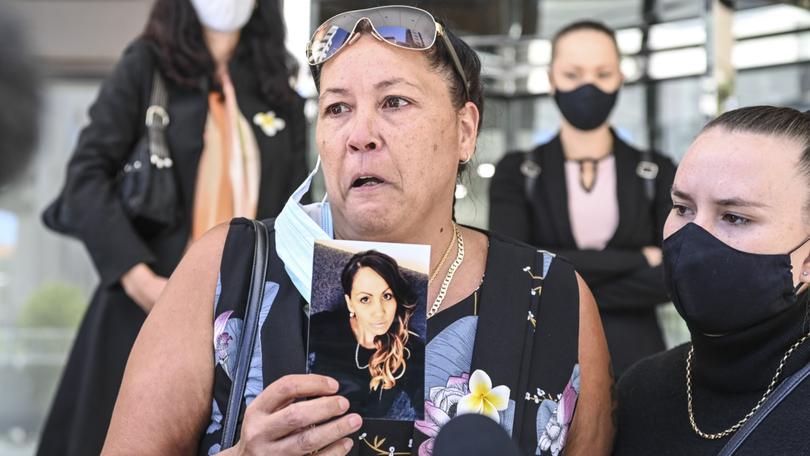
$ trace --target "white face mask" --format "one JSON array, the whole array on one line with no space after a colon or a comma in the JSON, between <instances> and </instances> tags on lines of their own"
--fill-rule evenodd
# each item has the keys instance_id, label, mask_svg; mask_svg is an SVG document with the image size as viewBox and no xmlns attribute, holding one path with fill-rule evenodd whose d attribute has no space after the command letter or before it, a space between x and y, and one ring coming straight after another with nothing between
<instances>
[{"instance_id":1,"label":"white face mask","mask_svg":"<svg viewBox=\"0 0 810 456\"><path fill-rule=\"evenodd\" d=\"M251 16L255 5L256 0L190 0L201 23L206 27L219 32L234 32L239 30L247 23Z\"/></svg>"},{"instance_id":2,"label":"white face mask","mask_svg":"<svg viewBox=\"0 0 810 456\"><path fill-rule=\"evenodd\" d=\"M304 206L299 205L301 199L308 191L312 181L319 168L321 158L318 158L314 169L300 186L293 193L276 219L275 224L276 252L285 265L285 269L294 285L307 302L310 303L313 260L315 240L333 239L333 231L331 211L328 202L315 203Z\"/></svg>"}]
</instances>

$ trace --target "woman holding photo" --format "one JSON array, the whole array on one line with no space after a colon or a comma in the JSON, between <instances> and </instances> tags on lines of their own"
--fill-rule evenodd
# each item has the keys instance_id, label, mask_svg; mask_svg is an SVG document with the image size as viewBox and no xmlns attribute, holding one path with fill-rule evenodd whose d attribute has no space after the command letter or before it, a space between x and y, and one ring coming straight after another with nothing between
<instances>
[{"instance_id":1,"label":"woman holding photo","mask_svg":"<svg viewBox=\"0 0 810 456\"><path fill-rule=\"evenodd\" d=\"M405 6L385 6L339 14L318 27L308 47L309 62L319 90L316 140L329 201L307 206L299 204L315 173L296 190L277 219L268 222L270 247L263 306L244 397L236 397L244 412L238 443L224 454L322 455L355 454L431 455L438 430L458 414L477 413L493 419L527 454L608 455L612 439L609 359L595 302L588 288L568 262L518 242L453 222L455 183L474 153L483 107L481 65L476 53L424 10ZM226 338L220 330L244 314L256 231L253 223L241 218L209 232L190 249L141 332L129 362L104 454L130 454L136 441L139 454L214 454L222 450L223 413L228 406L232 381L220 366L228 360L218 356ZM417 421L364 420L349 410L349 401L339 395L335 379L306 373L306 315L302 310L311 299L314 242L328 238L431 245L427 302L428 336L425 358L425 420Z\"/></svg>"},{"instance_id":2,"label":"woman holding photo","mask_svg":"<svg viewBox=\"0 0 810 456\"><path fill-rule=\"evenodd\" d=\"M309 353L310 372L330 376L341 384L337 394L349 399L350 409L367 418L413 420L423 415L423 385L424 343L417 334L409 331L409 323L417 307L418 297L392 257L370 249L356 254L345 265L341 274L344 306L332 311L325 311L312 315L310 322Z\"/></svg>"}]
</instances>

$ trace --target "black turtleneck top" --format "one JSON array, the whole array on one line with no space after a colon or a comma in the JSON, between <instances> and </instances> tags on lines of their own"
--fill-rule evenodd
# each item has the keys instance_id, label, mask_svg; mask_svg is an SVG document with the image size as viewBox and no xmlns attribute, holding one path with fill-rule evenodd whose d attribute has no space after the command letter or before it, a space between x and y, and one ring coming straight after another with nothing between
<instances>
[{"instance_id":1,"label":"black turtleneck top","mask_svg":"<svg viewBox=\"0 0 810 456\"><path fill-rule=\"evenodd\" d=\"M692 363L692 390L694 415L699 429L706 433L718 433L732 426L748 413L760 399L771 381L785 352L807 332L807 305L803 302L764 322L735 334L710 338L692 329L693 358ZM618 431L613 455L716 455L730 439L731 435L717 440L707 440L697 435L689 423L686 388L686 360L690 347L688 343L641 361L628 370L618 383ZM799 385L757 428L734 455L810 455L810 379ZM779 384L810 361L810 338L789 357L779 378Z\"/></svg>"}]
</instances>

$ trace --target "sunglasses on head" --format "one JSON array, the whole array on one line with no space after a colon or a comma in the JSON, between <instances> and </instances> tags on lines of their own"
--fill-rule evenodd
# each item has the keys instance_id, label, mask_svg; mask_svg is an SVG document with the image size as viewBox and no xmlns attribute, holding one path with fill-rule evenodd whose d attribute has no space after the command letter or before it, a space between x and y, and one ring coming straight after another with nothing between
<instances>
[{"instance_id":1,"label":"sunglasses on head","mask_svg":"<svg viewBox=\"0 0 810 456\"><path fill-rule=\"evenodd\" d=\"M470 100L469 84L458 56L443 28L430 13L416 7L401 6L384 6L341 13L327 20L317 28L307 46L306 52L309 66L318 67L336 54L348 44L356 34L357 27L363 19L369 23L373 36L389 44L404 49L420 51L428 50L435 44L437 36L441 36L450 55L455 69L462 79L467 100Z\"/></svg>"}]
</instances>

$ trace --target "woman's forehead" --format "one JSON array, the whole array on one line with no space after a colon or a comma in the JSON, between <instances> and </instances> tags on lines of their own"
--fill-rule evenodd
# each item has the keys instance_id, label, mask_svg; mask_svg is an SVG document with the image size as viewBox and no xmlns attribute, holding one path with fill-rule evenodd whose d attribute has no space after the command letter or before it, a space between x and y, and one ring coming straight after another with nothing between
<instances>
[{"instance_id":1,"label":"woman's forehead","mask_svg":"<svg viewBox=\"0 0 810 456\"><path fill-rule=\"evenodd\" d=\"M381 282L385 283L384 279L378 272L371 268L366 266L363 266L357 270L354 280L356 281L361 280L367 283Z\"/></svg>"},{"instance_id":2,"label":"woman's forehead","mask_svg":"<svg viewBox=\"0 0 810 456\"><path fill-rule=\"evenodd\" d=\"M805 192L791 192L798 185L806 185L804 177L799 170L800 147L797 143L783 138L765 135L739 132L730 132L721 128L716 128L701 134L688 150L680 164L675 178L675 187L691 194L704 194L713 198L742 198L754 200L765 200L776 203L782 200L789 201L791 194L805 196Z\"/></svg>"},{"instance_id":3,"label":"woman's forehead","mask_svg":"<svg viewBox=\"0 0 810 456\"><path fill-rule=\"evenodd\" d=\"M564 62L581 62L591 65L595 63L594 61L613 63L618 63L619 59L614 42L611 37L600 31L585 29L587 30L577 30L567 33L558 39L555 48L555 61Z\"/></svg>"}]
</instances>

